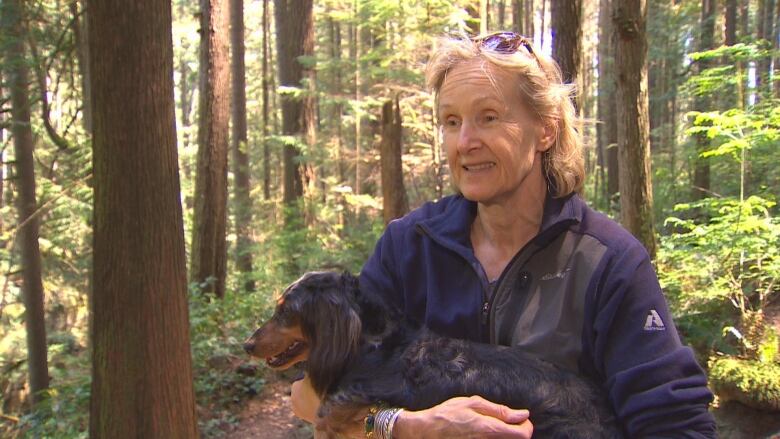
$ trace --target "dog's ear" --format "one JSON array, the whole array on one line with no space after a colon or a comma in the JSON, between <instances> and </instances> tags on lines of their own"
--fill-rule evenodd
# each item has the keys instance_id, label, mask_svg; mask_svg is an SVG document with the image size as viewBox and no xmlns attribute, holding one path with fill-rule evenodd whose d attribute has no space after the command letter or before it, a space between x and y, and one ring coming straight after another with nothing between
<instances>
[{"instance_id":1,"label":"dog's ear","mask_svg":"<svg viewBox=\"0 0 780 439\"><path fill-rule=\"evenodd\" d=\"M313 388L320 397L324 396L331 384L339 377L346 366L358 349L361 331L361 322L358 315L345 295L343 291L324 290L320 292L310 305L305 320L304 330L308 333L307 338L312 341L307 367Z\"/></svg>"}]
</instances>

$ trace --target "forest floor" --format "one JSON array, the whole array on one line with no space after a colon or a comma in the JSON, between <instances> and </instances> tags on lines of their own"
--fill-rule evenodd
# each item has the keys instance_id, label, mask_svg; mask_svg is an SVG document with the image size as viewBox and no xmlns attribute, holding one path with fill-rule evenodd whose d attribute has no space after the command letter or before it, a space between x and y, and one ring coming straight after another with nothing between
<instances>
[{"instance_id":1,"label":"forest floor","mask_svg":"<svg viewBox=\"0 0 780 439\"><path fill-rule=\"evenodd\" d=\"M238 417L240 422L236 428L225 436L229 439L309 439L313 437L311 430L306 423L293 416L289 392L291 383L289 379L274 373L269 373L267 382L260 393L255 397L246 401Z\"/></svg>"}]
</instances>

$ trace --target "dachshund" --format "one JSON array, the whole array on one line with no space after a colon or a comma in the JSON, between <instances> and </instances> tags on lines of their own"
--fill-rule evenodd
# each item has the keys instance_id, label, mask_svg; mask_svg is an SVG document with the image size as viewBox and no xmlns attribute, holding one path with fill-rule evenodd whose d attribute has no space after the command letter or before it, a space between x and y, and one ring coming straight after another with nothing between
<instances>
[{"instance_id":1,"label":"dachshund","mask_svg":"<svg viewBox=\"0 0 780 439\"><path fill-rule=\"evenodd\" d=\"M265 358L269 367L280 371L303 361L313 388L321 400L316 430L330 438L343 432L344 423L353 420L369 406L383 403L412 410L426 409L457 396L479 395L490 401L511 407L529 409L536 438L621 438L622 434L604 393L596 384L515 348L491 345L440 336L407 317L377 294L359 288L358 279L348 273L314 272L306 274L287 288L277 303L274 315L245 341L243 347L252 357Z\"/></svg>"}]
</instances>

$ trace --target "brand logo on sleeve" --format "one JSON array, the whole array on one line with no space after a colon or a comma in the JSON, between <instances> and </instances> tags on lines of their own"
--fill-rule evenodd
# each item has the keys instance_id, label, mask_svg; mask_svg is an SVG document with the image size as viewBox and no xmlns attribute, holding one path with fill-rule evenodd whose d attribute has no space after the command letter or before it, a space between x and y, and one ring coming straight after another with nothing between
<instances>
[{"instance_id":1,"label":"brand logo on sleeve","mask_svg":"<svg viewBox=\"0 0 780 439\"><path fill-rule=\"evenodd\" d=\"M572 271L572 269L571 268L567 268L563 270L558 272L548 273L539 278L543 281L551 280L556 279L561 279L565 277L568 273Z\"/></svg>"},{"instance_id":2,"label":"brand logo on sleeve","mask_svg":"<svg viewBox=\"0 0 780 439\"><path fill-rule=\"evenodd\" d=\"M663 331L666 329L664 324L659 314L655 309L651 309L647 316L644 328L645 331Z\"/></svg>"}]
</instances>

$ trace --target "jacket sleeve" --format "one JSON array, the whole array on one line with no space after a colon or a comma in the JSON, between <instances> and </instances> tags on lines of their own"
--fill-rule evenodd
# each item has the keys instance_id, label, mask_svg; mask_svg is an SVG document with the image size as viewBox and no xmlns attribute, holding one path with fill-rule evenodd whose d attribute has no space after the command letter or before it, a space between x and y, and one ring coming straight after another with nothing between
<instances>
[{"instance_id":1,"label":"jacket sleeve","mask_svg":"<svg viewBox=\"0 0 780 439\"><path fill-rule=\"evenodd\" d=\"M707 387L706 376L696 360L691 349L682 345L647 252L638 244L608 259L599 289L598 306L593 327L595 367L604 377L611 402L629 437L700 438L716 438L716 429L713 417L708 411L708 405L714 397Z\"/></svg>"},{"instance_id":2,"label":"jacket sleeve","mask_svg":"<svg viewBox=\"0 0 780 439\"><path fill-rule=\"evenodd\" d=\"M361 270L359 279L361 288L371 291L380 295L400 309L404 309L404 299L400 281L394 248L392 235L395 223L391 222L376 244L374 251Z\"/></svg>"}]
</instances>

